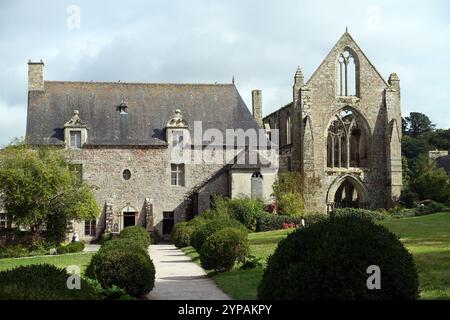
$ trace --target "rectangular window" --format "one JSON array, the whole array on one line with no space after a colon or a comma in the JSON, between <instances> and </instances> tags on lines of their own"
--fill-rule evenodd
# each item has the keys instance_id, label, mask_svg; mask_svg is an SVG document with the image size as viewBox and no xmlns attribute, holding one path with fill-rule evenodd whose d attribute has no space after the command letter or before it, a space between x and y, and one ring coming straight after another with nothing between
<instances>
[{"instance_id":1,"label":"rectangular window","mask_svg":"<svg viewBox=\"0 0 450 320\"><path fill-rule=\"evenodd\" d=\"M70 148L73 149L77 149L81 148L81 131L70 131Z\"/></svg>"},{"instance_id":2,"label":"rectangular window","mask_svg":"<svg viewBox=\"0 0 450 320\"><path fill-rule=\"evenodd\" d=\"M181 131L173 131L173 136L172 143L174 148L177 147L183 148L183 132Z\"/></svg>"},{"instance_id":3,"label":"rectangular window","mask_svg":"<svg viewBox=\"0 0 450 320\"><path fill-rule=\"evenodd\" d=\"M171 164L171 185L176 186L184 186L185 184L185 165L183 164Z\"/></svg>"},{"instance_id":4,"label":"rectangular window","mask_svg":"<svg viewBox=\"0 0 450 320\"><path fill-rule=\"evenodd\" d=\"M8 226L8 222L6 214L2 213L0 213L0 229L6 229Z\"/></svg>"},{"instance_id":5,"label":"rectangular window","mask_svg":"<svg viewBox=\"0 0 450 320\"><path fill-rule=\"evenodd\" d=\"M170 235L172 231L174 224L174 212L163 212L163 235Z\"/></svg>"},{"instance_id":6,"label":"rectangular window","mask_svg":"<svg viewBox=\"0 0 450 320\"><path fill-rule=\"evenodd\" d=\"M84 234L87 236L95 236L96 234L96 220L86 220L85 223L85 230Z\"/></svg>"}]
</instances>

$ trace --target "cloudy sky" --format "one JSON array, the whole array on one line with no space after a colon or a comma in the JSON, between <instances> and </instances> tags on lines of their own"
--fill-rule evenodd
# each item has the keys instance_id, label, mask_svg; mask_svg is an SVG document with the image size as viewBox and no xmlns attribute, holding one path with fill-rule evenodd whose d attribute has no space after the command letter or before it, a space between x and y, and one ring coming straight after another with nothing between
<instances>
[{"instance_id":1,"label":"cloudy sky","mask_svg":"<svg viewBox=\"0 0 450 320\"><path fill-rule=\"evenodd\" d=\"M42 59L45 63L45 80L67 80L145 82L229 83L234 75L238 89L247 104L251 108L251 89L262 88L264 115L291 101L293 76L299 64L307 80L348 26L349 31L384 77L395 71L401 79L403 114L413 111L425 112L439 127L450 128L450 4L449 0L407 1L345 1L302 1L220 0L110 1L24 1L0 0L0 146L25 134L27 93L27 61Z\"/></svg>"}]
</instances>

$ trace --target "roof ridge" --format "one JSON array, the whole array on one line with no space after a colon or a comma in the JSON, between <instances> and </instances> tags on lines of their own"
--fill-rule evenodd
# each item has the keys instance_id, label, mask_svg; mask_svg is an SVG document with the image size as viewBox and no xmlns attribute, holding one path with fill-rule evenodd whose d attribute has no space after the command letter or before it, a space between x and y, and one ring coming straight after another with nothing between
<instances>
[{"instance_id":1,"label":"roof ridge","mask_svg":"<svg viewBox=\"0 0 450 320\"><path fill-rule=\"evenodd\" d=\"M173 86L178 86L176 85L183 86L235 86L234 84L230 83L173 83L143 82L122 82L114 81L116 82L110 81L81 81L61 80L46 80L43 82L48 83L68 83L95 84L113 84L136 85L150 85Z\"/></svg>"}]
</instances>

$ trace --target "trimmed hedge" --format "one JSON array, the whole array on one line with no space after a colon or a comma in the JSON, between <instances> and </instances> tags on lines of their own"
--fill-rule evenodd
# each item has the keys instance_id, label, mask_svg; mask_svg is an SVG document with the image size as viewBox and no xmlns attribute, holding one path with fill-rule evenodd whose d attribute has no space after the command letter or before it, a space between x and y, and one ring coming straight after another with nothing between
<instances>
[{"instance_id":1,"label":"trimmed hedge","mask_svg":"<svg viewBox=\"0 0 450 320\"><path fill-rule=\"evenodd\" d=\"M283 229L283 224L290 224L292 223L297 225L301 225L301 217L293 217L284 215L280 215L269 213L263 213L258 216L257 221L256 231L259 232L269 231ZM328 216L320 214L316 214L314 215L309 215L304 218L306 225L313 224L319 221L326 219Z\"/></svg>"},{"instance_id":2,"label":"trimmed hedge","mask_svg":"<svg viewBox=\"0 0 450 320\"><path fill-rule=\"evenodd\" d=\"M144 228L140 226L131 226L124 228L120 233L119 238L124 239L132 239L142 245L142 246L146 251L151 243L151 239L148 231Z\"/></svg>"},{"instance_id":3,"label":"trimmed hedge","mask_svg":"<svg viewBox=\"0 0 450 320\"><path fill-rule=\"evenodd\" d=\"M61 269L49 264L38 264L36 265L21 266L14 269L0 272L0 300L8 300L12 299L17 300L92 300L101 298L93 287L85 279L81 278L81 288L71 290L67 288L67 281L70 275L65 269Z\"/></svg>"},{"instance_id":4,"label":"trimmed hedge","mask_svg":"<svg viewBox=\"0 0 450 320\"><path fill-rule=\"evenodd\" d=\"M175 224L175 225L171 233L171 238L177 248L180 248L185 247L190 245L191 237L196 227L194 224L190 224L189 222L182 222Z\"/></svg>"},{"instance_id":5,"label":"trimmed hedge","mask_svg":"<svg viewBox=\"0 0 450 320\"><path fill-rule=\"evenodd\" d=\"M274 254L270 257L258 290L258 298L268 300L276 299L285 300L291 299L295 300L340 299L350 300L361 299L395 299L417 299L419 282L415 264L413 258L396 236L385 227L375 223L371 220L355 216L343 216L325 220L293 232L280 242ZM368 275L367 268L373 265L379 266L381 273L381 289L369 290L367 286L368 279L372 273Z\"/></svg>"},{"instance_id":6,"label":"trimmed hedge","mask_svg":"<svg viewBox=\"0 0 450 320\"><path fill-rule=\"evenodd\" d=\"M191 237L191 245L199 252L205 240L210 236L216 232L222 229L230 227L236 228L241 230L246 231L246 228L238 221L234 219L228 218L217 218L219 219L210 220L196 228Z\"/></svg>"},{"instance_id":7,"label":"trimmed hedge","mask_svg":"<svg viewBox=\"0 0 450 320\"><path fill-rule=\"evenodd\" d=\"M219 272L224 272L232 269L236 261L243 261L249 252L249 245L247 235L247 233L238 228L225 228L216 232L207 238L200 250L199 254L202 267L206 269L213 269Z\"/></svg>"},{"instance_id":8,"label":"trimmed hedge","mask_svg":"<svg viewBox=\"0 0 450 320\"><path fill-rule=\"evenodd\" d=\"M144 255L144 256L148 256L148 251L143 248L141 244L137 242L133 239L122 238L118 238L118 239L108 241L102 245L99 251L99 252L103 252L109 250L121 250L133 252Z\"/></svg>"},{"instance_id":9,"label":"trimmed hedge","mask_svg":"<svg viewBox=\"0 0 450 320\"><path fill-rule=\"evenodd\" d=\"M61 245L63 244L58 245L57 249L57 253L59 254L63 254L70 253L80 252L84 250L85 246L83 242L72 242L66 245Z\"/></svg>"},{"instance_id":10,"label":"trimmed hedge","mask_svg":"<svg viewBox=\"0 0 450 320\"><path fill-rule=\"evenodd\" d=\"M388 216L386 215L381 212L355 208L344 208L340 209L335 209L331 212L330 213L330 217L356 216L357 217L364 218L372 220L383 220Z\"/></svg>"},{"instance_id":11,"label":"trimmed hedge","mask_svg":"<svg viewBox=\"0 0 450 320\"><path fill-rule=\"evenodd\" d=\"M130 246L126 246L127 241L131 245L133 240L129 239L125 240L113 240L106 243L104 248L94 255L89 264L86 270L86 276L93 279L97 279L104 288L109 288L116 286L125 290L130 295L136 297L149 293L154 288L155 274L155 268L148 254L144 253L145 250L139 244L135 244L134 248Z\"/></svg>"}]
</instances>

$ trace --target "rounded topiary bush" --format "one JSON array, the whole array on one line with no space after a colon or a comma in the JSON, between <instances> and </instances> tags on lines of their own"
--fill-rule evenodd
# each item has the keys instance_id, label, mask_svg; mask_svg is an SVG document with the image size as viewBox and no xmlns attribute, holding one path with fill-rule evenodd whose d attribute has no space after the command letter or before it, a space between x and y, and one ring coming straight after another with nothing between
<instances>
[{"instance_id":1,"label":"rounded topiary bush","mask_svg":"<svg viewBox=\"0 0 450 320\"><path fill-rule=\"evenodd\" d=\"M191 236L195 230L195 225L191 224L188 222L182 222L175 224L175 225L171 233L171 238L174 243L175 246L179 248L185 247L190 245Z\"/></svg>"},{"instance_id":2,"label":"rounded topiary bush","mask_svg":"<svg viewBox=\"0 0 450 320\"><path fill-rule=\"evenodd\" d=\"M146 294L151 291L154 286L155 276L155 269L153 264L148 255L143 253L141 246L138 251L128 248L129 249L118 248L122 245L117 243L117 247L111 245L95 254L92 259L86 270L86 276L93 279L97 279L104 288L109 288L114 285L125 290L129 295L137 297ZM121 240L117 240L119 243Z\"/></svg>"},{"instance_id":3,"label":"rounded topiary bush","mask_svg":"<svg viewBox=\"0 0 450 320\"><path fill-rule=\"evenodd\" d=\"M148 252L144 249L140 243L132 239L123 238L119 238L117 239L108 241L102 245L99 251L104 252L102 251L111 250L122 250L129 251L141 254L145 256L148 256Z\"/></svg>"},{"instance_id":4,"label":"rounded topiary bush","mask_svg":"<svg viewBox=\"0 0 450 320\"><path fill-rule=\"evenodd\" d=\"M220 272L228 271L232 269L236 261L243 261L249 252L249 245L247 235L248 234L241 229L233 228L224 228L209 236L203 244L200 250L200 259L202 267L206 269L213 269Z\"/></svg>"},{"instance_id":5,"label":"rounded topiary bush","mask_svg":"<svg viewBox=\"0 0 450 320\"><path fill-rule=\"evenodd\" d=\"M372 220L383 220L388 216L386 215L381 212L364 209L354 208L338 208L340 209L335 209L331 212L330 213L330 217L336 218L334 217L353 216L369 219Z\"/></svg>"},{"instance_id":6,"label":"rounded topiary bush","mask_svg":"<svg viewBox=\"0 0 450 320\"><path fill-rule=\"evenodd\" d=\"M217 219L209 220L204 224L202 224L196 228L192 234L191 239L191 245L198 251L200 250L204 242L209 236L222 229L230 227L236 228L244 231L247 229L240 222L234 219L228 218L219 218Z\"/></svg>"},{"instance_id":7,"label":"rounded topiary bush","mask_svg":"<svg viewBox=\"0 0 450 320\"><path fill-rule=\"evenodd\" d=\"M418 276L413 258L396 236L385 227L374 223L369 219L352 216L343 216L318 222L305 228L294 231L281 241L273 255L268 260L268 264L258 289L258 298L271 300L300 299L416 299L418 295ZM379 266L381 273L381 289L369 290L367 285L368 279L372 274L367 274L367 268L373 265Z\"/></svg>"},{"instance_id":8,"label":"rounded topiary bush","mask_svg":"<svg viewBox=\"0 0 450 320\"><path fill-rule=\"evenodd\" d=\"M37 264L35 265L21 266L13 269L0 272L0 300L90 300L101 299L94 288L84 279L80 277L80 289L68 289L67 282L70 276L65 269L61 269L49 264Z\"/></svg>"},{"instance_id":9,"label":"rounded topiary bush","mask_svg":"<svg viewBox=\"0 0 450 320\"><path fill-rule=\"evenodd\" d=\"M119 238L124 239L132 239L137 242L141 244L144 248L146 250L151 243L151 239L148 231L144 228L140 226L131 226L124 228L120 233Z\"/></svg>"},{"instance_id":10,"label":"rounded topiary bush","mask_svg":"<svg viewBox=\"0 0 450 320\"><path fill-rule=\"evenodd\" d=\"M71 253L80 252L84 250L85 246L83 242L72 242L66 245L60 244L57 248L57 253L60 254Z\"/></svg>"}]
</instances>

